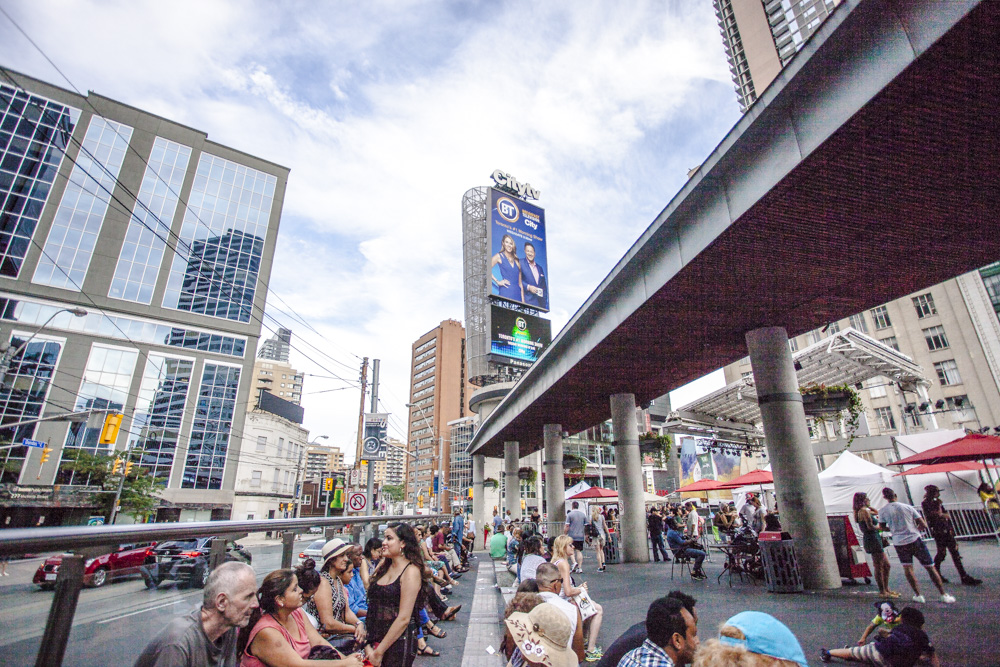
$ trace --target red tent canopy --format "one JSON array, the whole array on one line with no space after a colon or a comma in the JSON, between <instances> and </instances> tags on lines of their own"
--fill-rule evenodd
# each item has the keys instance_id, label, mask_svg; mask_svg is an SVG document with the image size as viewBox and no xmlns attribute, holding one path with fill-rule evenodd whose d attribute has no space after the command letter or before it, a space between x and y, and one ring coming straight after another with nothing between
<instances>
[{"instance_id":1,"label":"red tent canopy","mask_svg":"<svg viewBox=\"0 0 1000 667\"><path fill-rule=\"evenodd\" d=\"M769 484L773 482L773 474L769 471L759 469L749 472L734 479L719 485L718 489L732 489L752 485Z\"/></svg>"},{"instance_id":2,"label":"red tent canopy","mask_svg":"<svg viewBox=\"0 0 1000 667\"><path fill-rule=\"evenodd\" d=\"M592 487L589 489L579 493L567 499L568 500L593 499L596 498L610 498L617 497L618 495L617 491L607 489L599 487Z\"/></svg>"},{"instance_id":3,"label":"red tent canopy","mask_svg":"<svg viewBox=\"0 0 1000 667\"><path fill-rule=\"evenodd\" d=\"M895 476L899 476L919 474L942 473L947 473L967 471L979 471L984 470L986 466L980 462L969 461L967 462L957 462L930 464L920 465L914 468L896 474ZM1000 467L996 465L990 464L989 468L996 468Z\"/></svg>"},{"instance_id":4,"label":"red tent canopy","mask_svg":"<svg viewBox=\"0 0 1000 667\"><path fill-rule=\"evenodd\" d=\"M955 462L976 461L1000 458L1000 437L981 434L970 434L956 440L895 462L891 465L935 464Z\"/></svg>"},{"instance_id":5,"label":"red tent canopy","mask_svg":"<svg viewBox=\"0 0 1000 667\"><path fill-rule=\"evenodd\" d=\"M677 489L678 493L699 492L720 490L721 484L715 480L703 479L684 486Z\"/></svg>"}]
</instances>

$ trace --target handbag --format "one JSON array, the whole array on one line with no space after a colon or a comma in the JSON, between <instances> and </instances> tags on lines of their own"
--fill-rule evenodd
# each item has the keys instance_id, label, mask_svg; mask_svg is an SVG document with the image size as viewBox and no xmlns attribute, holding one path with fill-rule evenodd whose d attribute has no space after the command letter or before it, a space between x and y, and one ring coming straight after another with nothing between
<instances>
[{"instance_id":1,"label":"handbag","mask_svg":"<svg viewBox=\"0 0 1000 667\"><path fill-rule=\"evenodd\" d=\"M335 649L325 645L317 645L312 647L308 656L307 660L338 660L343 658L343 655Z\"/></svg>"},{"instance_id":2,"label":"handbag","mask_svg":"<svg viewBox=\"0 0 1000 667\"><path fill-rule=\"evenodd\" d=\"M597 610L593 602L588 593L586 588L581 588L581 592L571 598L579 609L581 614L581 619L584 621L597 613Z\"/></svg>"}]
</instances>

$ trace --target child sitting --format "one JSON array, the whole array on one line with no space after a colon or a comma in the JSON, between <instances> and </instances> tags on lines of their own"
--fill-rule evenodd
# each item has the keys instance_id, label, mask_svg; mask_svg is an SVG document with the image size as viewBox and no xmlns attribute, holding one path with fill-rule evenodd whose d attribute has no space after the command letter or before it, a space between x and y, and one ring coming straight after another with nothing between
<instances>
[{"instance_id":1,"label":"child sitting","mask_svg":"<svg viewBox=\"0 0 1000 667\"><path fill-rule=\"evenodd\" d=\"M875 604L877 615L866 628L862 636L857 645L862 646L866 643L871 633L877 629L879 633L878 637L887 637L901 622L899 612L890 600Z\"/></svg>"},{"instance_id":2,"label":"child sitting","mask_svg":"<svg viewBox=\"0 0 1000 667\"><path fill-rule=\"evenodd\" d=\"M864 646L830 650L824 648L819 651L822 662L829 663L834 658L876 666L913 667L921 657L928 655L931 667L941 666L928 637L921 628L924 624L924 616L918 609L911 607L904 607L899 615L901 623L895 627L887 637L878 637L871 643Z\"/></svg>"}]
</instances>

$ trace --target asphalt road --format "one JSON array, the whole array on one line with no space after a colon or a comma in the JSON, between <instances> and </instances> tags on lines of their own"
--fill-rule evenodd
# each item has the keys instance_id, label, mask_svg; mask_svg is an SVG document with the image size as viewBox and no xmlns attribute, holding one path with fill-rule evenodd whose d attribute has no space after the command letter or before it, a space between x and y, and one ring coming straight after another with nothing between
<instances>
[{"instance_id":1,"label":"asphalt road","mask_svg":"<svg viewBox=\"0 0 1000 667\"><path fill-rule=\"evenodd\" d=\"M109 665L131 665L149 640L173 617L190 611L200 604L201 589L179 589L173 585L164 584L157 590L147 590L141 578L137 575L129 579L114 581L99 589L84 588L81 593L64 662L75 667L105 667ZM7 568L11 575L0 579L0 663L6 667L28 667L33 666L54 594L29 582L42 559L11 562ZM280 545L249 545L259 581L269 572L280 567ZM296 550L305 547L310 540L295 543Z\"/></svg>"}]
</instances>

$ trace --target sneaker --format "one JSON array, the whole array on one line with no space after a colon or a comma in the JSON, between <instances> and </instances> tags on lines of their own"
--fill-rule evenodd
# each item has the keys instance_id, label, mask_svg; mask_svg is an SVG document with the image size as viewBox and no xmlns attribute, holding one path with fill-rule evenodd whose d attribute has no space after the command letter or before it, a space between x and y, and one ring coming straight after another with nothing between
<instances>
[{"instance_id":1,"label":"sneaker","mask_svg":"<svg viewBox=\"0 0 1000 667\"><path fill-rule=\"evenodd\" d=\"M971 576L966 576L968 577L963 578L961 582L964 585L976 586L982 584L982 580Z\"/></svg>"},{"instance_id":2,"label":"sneaker","mask_svg":"<svg viewBox=\"0 0 1000 667\"><path fill-rule=\"evenodd\" d=\"M944 593L940 599L942 603L951 604L956 602L956 598L948 593Z\"/></svg>"},{"instance_id":3,"label":"sneaker","mask_svg":"<svg viewBox=\"0 0 1000 667\"><path fill-rule=\"evenodd\" d=\"M950 580L945 577L939 573L942 583L950 583Z\"/></svg>"},{"instance_id":4,"label":"sneaker","mask_svg":"<svg viewBox=\"0 0 1000 667\"><path fill-rule=\"evenodd\" d=\"M901 594L895 591L890 590L884 594L884 597L891 599L897 599L901 597Z\"/></svg>"},{"instance_id":5,"label":"sneaker","mask_svg":"<svg viewBox=\"0 0 1000 667\"><path fill-rule=\"evenodd\" d=\"M597 569L597 572L601 572L602 573L606 571L606 567L604 566L602 566Z\"/></svg>"},{"instance_id":6,"label":"sneaker","mask_svg":"<svg viewBox=\"0 0 1000 667\"><path fill-rule=\"evenodd\" d=\"M587 651L585 655L585 662L595 662L599 661L602 656L595 651Z\"/></svg>"},{"instance_id":7,"label":"sneaker","mask_svg":"<svg viewBox=\"0 0 1000 667\"><path fill-rule=\"evenodd\" d=\"M926 602L926 598L922 595L916 595L912 596L912 601L916 603L924 603Z\"/></svg>"},{"instance_id":8,"label":"sneaker","mask_svg":"<svg viewBox=\"0 0 1000 667\"><path fill-rule=\"evenodd\" d=\"M832 657L828 649L824 648L820 648L820 658L823 663L829 663L832 661Z\"/></svg>"}]
</instances>

